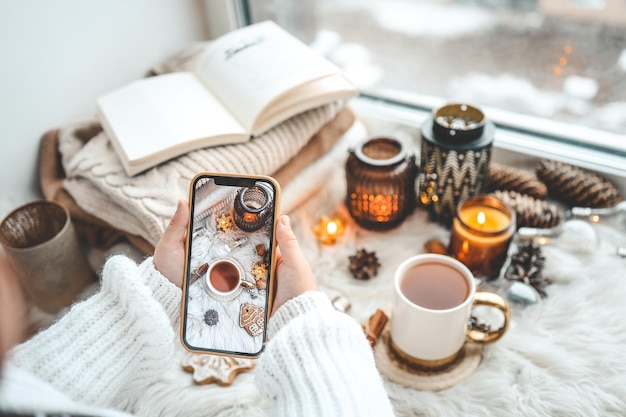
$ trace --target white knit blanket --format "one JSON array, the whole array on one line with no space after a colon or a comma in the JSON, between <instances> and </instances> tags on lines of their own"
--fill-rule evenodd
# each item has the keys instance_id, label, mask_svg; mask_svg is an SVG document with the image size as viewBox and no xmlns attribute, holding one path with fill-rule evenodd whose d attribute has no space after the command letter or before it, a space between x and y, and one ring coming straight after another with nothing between
<instances>
[{"instance_id":1,"label":"white knit blanket","mask_svg":"<svg viewBox=\"0 0 626 417\"><path fill-rule=\"evenodd\" d=\"M439 417L476 416L626 416L626 277L626 259L616 256L612 247L606 241L593 252L579 252L563 245L545 246L544 253L547 259L545 274L555 281L549 287L538 317L520 309L514 310L512 326L503 339L483 350L483 359L477 371L468 379L453 387L439 392L417 391L386 381L386 386L398 416L435 416ZM291 217L300 242L313 268L319 287L330 295L343 294L352 303L351 316L363 323L377 308L390 309L393 272L406 257L423 252L424 241L436 237L447 243L449 231L426 220L426 214L419 209L397 229L386 232L367 232L348 221L346 234L335 246L319 246L311 230L318 216L335 212L346 214L342 204L345 185L343 166L346 148L367 135L361 125L356 125L329 155L303 171L284 191L293 206ZM255 387L253 373L240 374L230 388L214 385L194 386L190 375L180 370L180 363L172 363L163 380L146 389L145 395L135 407L135 412L143 416L265 416L265 407ZM348 257L360 248L375 251L381 263L378 275L368 281L356 281L348 271ZM178 350L181 361L185 352Z\"/></svg>"}]
</instances>

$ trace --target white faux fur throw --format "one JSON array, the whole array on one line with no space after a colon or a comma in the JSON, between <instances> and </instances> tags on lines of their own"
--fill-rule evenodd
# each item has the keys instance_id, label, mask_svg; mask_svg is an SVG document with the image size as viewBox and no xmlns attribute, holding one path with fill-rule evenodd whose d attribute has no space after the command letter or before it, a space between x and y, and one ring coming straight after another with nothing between
<instances>
[{"instance_id":1,"label":"white faux fur throw","mask_svg":"<svg viewBox=\"0 0 626 417\"><path fill-rule=\"evenodd\" d=\"M305 146L316 132L335 117L344 106L345 102L335 102L297 115L247 143L201 149L188 153L133 177L127 176L105 133L101 132L84 145L75 134L81 128L89 125L92 121L81 122L59 129L59 147L66 176L64 187L83 210L128 233L140 236L153 245L158 241L175 210L177 199L188 198L190 180L199 172L206 171L270 175L283 166Z\"/></svg>"},{"instance_id":2,"label":"white faux fur throw","mask_svg":"<svg viewBox=\"0 0 626 417\"><path fill-rule=\"evenodd\" d=\"M503 339L484 349L482 363L470 378L451 388L439 392L415 391L385 380L386 387L398 416L456 417L461 416L581 416L626 416L626 266L626 259L616 256L613 248L604 240L595 251L576 250L570 245L555 245L543 247L546 258L545 275L555 280L547 289L548 294L539 310L514 310L512 325ZM319 215L336 212L346 215L343 203L345 184L343 167L346 146L365 138L365 132L354 127L329 155L306 169L286 187L285 194L295 208L290 216L296 233L315 274L318 286L330 296L342 294L353 304L350 314L362 323L378 308L391 309L393 271L407 257L423 252L423 242L435 237L447 243L449 231L428 221L425 212L417 209L399 228L386 232L370 232L357 227L348 219L346 234L333 246L319 246L311 230ZM133 410L141 416L265 416L265 408L255 387L252 373L240 374L230 388L216 385L194 386L190 375L179 369L184 352L179 350L179 362L173 363L163 380L147 388L144 396ZM361 248L376 252L381 264L377 276L367 281L356 281L348 271L348 257Z\"/></svg>"}]
</instances>

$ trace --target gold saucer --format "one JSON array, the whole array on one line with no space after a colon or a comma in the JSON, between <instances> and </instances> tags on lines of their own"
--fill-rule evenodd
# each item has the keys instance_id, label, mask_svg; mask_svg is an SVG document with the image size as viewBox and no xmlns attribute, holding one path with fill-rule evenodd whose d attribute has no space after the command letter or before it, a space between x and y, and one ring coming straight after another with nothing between
<instances>
[{"instance_id":1,"label":"gold saucer","mask_svg":"<svg viewBox=\"0 0 626 417\"><path fill-rule=\"evenodd\" d=\"M482 345L472 344L465 344L463 348L454 361L447 366L432 370L417 366L404 360L391 346L391 341L389 329L385 327L380 338L374 347L375 360L380 373L389 380L409 388L428 391L437 391L449 388L468 378L476 371L482 360Z\"/></svg>"}]
</instances>

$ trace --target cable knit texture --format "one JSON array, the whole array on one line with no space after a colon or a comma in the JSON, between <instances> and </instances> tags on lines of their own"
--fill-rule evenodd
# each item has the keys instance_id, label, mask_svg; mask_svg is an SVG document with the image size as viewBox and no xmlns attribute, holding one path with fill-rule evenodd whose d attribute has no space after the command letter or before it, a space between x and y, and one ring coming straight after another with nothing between
<instances>
[{"instance_id":1,"label":"cable knit texture","mask_svg":"<svg viewBox=\"0 0 626 417\"><path fill-rule=\"evenodd\" d=\"M109 406L140 395L145 386L159 377L171 359L173 349L174 333L170 318L174 320L178 308L173 300L181 295L180 290L159 274L153 267L151 257L139 267L131 260L122 256L115 256L108 260L103 270L101 291L85 301L75 305L63 318L49 328L13 350L9 357L14 365L37 376L79 403L103 406Z\"/></svg>"},{"instance_id":2,"label":"cable knit texture","mask_svg":"<svg viewBox=\"0 0 626 417\"><path fill-rule=\"evenodd\" d=\"M393 412L381 379L376 370L372 351L359 324L346 314L336 311L326 296L319 292L308 292L285 303L272 317L268 331L270 341L258 362L255 375L260 392L273 405L271 415L275 417L290 416L392 416Z\"/></svg>"},{"instance_id":3,"label":"cable knit texture","mask_svg":"<svg viewBox=\"0 0 626 417\"><path fill-rule=\"evenodd\" d=\"M153 296L156 300L162 306L170 320L170 322L176 330L180 321L182 292L181 289L168 280L155 268L152 256L143 262L139 267L139 272L145 281L145 284L151 289Z\"/></svg>"},{"instance_id":4,"label":"cable knit texture","mask_svg":"<svg viewBox=\"0 0 626 417\"><path fill-rule=\"evenodd\" d=\"M151 257L138 266L124 256L113 256L104 265L101 292L75 306L55 324L12 350L0 392L3 407L26 407L30 410L65 411L79 410L85 414L102 415L118 415L113 409L133 412L138 399L142 398L173 361L174 331L172 324L178 321L181 292L155 269ZM273 408L271 416L392 416L392 408L376 369L372 352L358 323L348 316L335 310L325 294L312 290L288 301L271 318L268 333L272 336L257 363L255 378L260 392ZM210 410L200 415L214 415ZM91 407L106 407L105 411ZM40 394L35 400L29 397Z\"/></svg>"},{"instance_id":5,"label":"cable knit texture","mask_svg":"<svg viewBox=\"0 0 626 417\"><path fill-rule=\"evenodd\" d=\"M106 134L102 132L83 145L76 133L92 121L82 122L62 128L59 132L59 147L66 176L64 187L83 210L130 234L138 235L154 245L162 235L175 209L176 201L181 198L188 198L189 184L194 175L201 171L234 172L244 174L270 175L283 166L305 146L313 135L336 116L345 106L345 102L339 101L297 115L247 143L199 149L159 165L134 177L127 176Z\"/></svg>"}]
</instances>

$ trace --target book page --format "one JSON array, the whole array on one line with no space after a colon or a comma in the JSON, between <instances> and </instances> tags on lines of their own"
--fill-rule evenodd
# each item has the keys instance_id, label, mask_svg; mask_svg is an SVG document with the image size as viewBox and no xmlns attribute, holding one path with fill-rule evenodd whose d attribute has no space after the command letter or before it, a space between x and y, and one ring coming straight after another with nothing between
<instances>
[{"instance_id":1,"label":"book page","mask_svg":"<svg viewBox=\"0 0 626 417\"><path fill-rule=\"evenodd\" d=\"M231 32L215 40L199 58L196 71L198 75L242 123L248 130L252 130L256 116L275 98L298 85L339 72L338 68L273 22L266 21Z\"/></svg>"},{"instance_id":2,"label":"book page","mask_svg":"<svg viewBox=\"0 0 626 417\"><path fill-rule=\"evenodd\" d=\"M241 125L206 88L192 72L180 72L151 77L137 81L101 97L98 102L101 113L112 130L113 140L118 141L116 148L122 151L130 165L155 157L160 160L174 157L192 149L224 143L231 143L247 139L249 134Z\"/></svg>"},{"instance_id":3,"label":"book page","mask_svg":"<svg viewBox=\"0 0 626 417\"><path fill-rule=\"evenodd\" d=\"M345 78L338 74L334 74L296 87L295 94L289 93L284 94L278 97L270 103L270 106L266 108L261 112L255 125L255 130L252 131L253 135L265 131L292 116L300 113L312 108L324 105L337 100L344 100L358 95L358 90ZM299 97L307 97L306 101L298 100Z\"/></svg>"}]
</instances>

